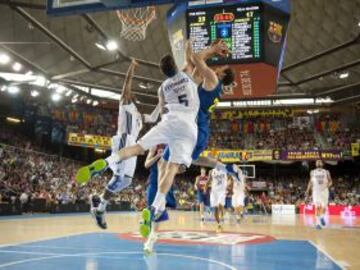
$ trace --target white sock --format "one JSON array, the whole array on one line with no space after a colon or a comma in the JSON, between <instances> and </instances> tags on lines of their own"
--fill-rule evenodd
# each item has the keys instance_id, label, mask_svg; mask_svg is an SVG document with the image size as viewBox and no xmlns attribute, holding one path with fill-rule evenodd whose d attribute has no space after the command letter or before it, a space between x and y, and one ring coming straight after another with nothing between
<instances>
[{"instance_id":1,"label":"white sock","mask_svg":"<svg viewBox=\"0 0 360 270\"><path fill-rule=\"evenodd\" d=\"M108 201L102 198L100 203L97 209L97 210L101 212L105 212L106 211L106 207L108 203Z\"/></svg>"},{"instance_id":2,"label":"white sock","mask_svg":"<svg viewBox=\"0 0 360 270\"><path fill-rule=\"evenodd\" d=\"M117 153L113 153L113 154L105 159L106 160L108 164L113 164L118 162L121 161L120 157Z\"/></svg>"},{"instance_id":3,"label":"white sock","mask_svg":"<svg viewBox=\"0 0 360 270\"><path fill-rule=\"evenodd\" d=\"M166 200L165 201L166 195L165 193L162 193L158 191L152 205L156 210L157 211L161 211L165 210Z\"/></svg>"},{"instance_id":4,"label":"white sock","mask_svg":"<svg viewBox=\"0 0 360 270\"><path fill-rule=\"evenodd\" d=\"M215 167L215 169L219 170L223 172L227 173L226 166L225 164L218 162L217 163Z\"/></svg>"}]
</instances>

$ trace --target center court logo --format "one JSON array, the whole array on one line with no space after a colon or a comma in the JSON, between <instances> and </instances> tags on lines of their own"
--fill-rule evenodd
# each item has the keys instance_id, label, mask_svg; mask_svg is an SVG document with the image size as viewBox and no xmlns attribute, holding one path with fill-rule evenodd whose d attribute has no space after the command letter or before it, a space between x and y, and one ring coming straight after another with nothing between
<instances>
[{"instance_id":1,"label":"center court logo","mask_svg":"<svg viewBox=\"0 0 360 270\"><path fill-rule=\"evenodd\" d=\"M231 232L217 233L205 231L161 231L159 234L159 241L157 241L161 243L184 244L223 245L228 245L253 244L263 243L270 242L276 240L273 237L265 235L260 234L244 233L233 233ZM142 237L137 233L123 233L125 234L120 234L120 238L131 240L142 240Z\"/></svg>"}]
</instances>

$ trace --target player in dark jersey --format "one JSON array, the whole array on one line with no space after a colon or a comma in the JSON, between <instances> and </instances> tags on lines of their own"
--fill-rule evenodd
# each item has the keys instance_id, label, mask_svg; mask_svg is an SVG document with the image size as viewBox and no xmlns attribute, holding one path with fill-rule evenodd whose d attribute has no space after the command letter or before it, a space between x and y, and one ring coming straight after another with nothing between
<instances>
[{"instance_id":1,"label":"player in dark jersey","mask_svg":"<svg viewBox=\"0 0 360 270\"><path fill-rule=\"evenodd\" d=\"M207 173L205 168L202 167L201 169L201 173L198 177L197 175L195 182L194 187L197 192L197 201L199 205L200 211L200 215L202 223L205 219L204 212L205 204L206 206L208 204L207 200L208 178Z\"/></svg>"},{"instance_id":2,"label":"player in dark jersey","mask_svg":"<svg viewBox=\"0 0 360 270\"><path fill-rule=\"evenodd\" d=\"M145 168L149 169L150 171L146 193L147 203L147 209L151 210L150 209L156 195L158 187L158 169L162 162L161 158L163 154L164 149L165 145L158 145L156 148L150 149L145 162ZM151 226L145 223L150 220L150 211L142 211L143 218L143 222L140 227L140 231L143 236L148 235L147 240L144 244L144 252L149 253L153 250L153 245L157 239L157 232L159 229L159 223L165 221L169 219L168 213L165 211L163 215ZM176 200L174 194L174 190L172 186L170 190L166 196L166 208L176 208Z\"/></svg>"}]
</instances>

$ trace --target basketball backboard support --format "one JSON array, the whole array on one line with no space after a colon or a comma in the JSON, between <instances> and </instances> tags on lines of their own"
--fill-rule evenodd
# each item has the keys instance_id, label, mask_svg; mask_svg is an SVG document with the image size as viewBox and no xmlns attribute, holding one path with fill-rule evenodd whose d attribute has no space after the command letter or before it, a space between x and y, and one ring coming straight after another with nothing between
<instances>
[{"instance_id":1,"label":"basketball backboard support","mask_svg":"<svg viewBox=\"0 0 360 270\"><path fill-rule=\"evenodd\" d=\"M47 11L48 15L62 16L65 15L72 15L103 11L129 8L142 7L144 6L159 5L180 2L188 2L185 0L47 0Z\"/></svg>"}]
</instances>

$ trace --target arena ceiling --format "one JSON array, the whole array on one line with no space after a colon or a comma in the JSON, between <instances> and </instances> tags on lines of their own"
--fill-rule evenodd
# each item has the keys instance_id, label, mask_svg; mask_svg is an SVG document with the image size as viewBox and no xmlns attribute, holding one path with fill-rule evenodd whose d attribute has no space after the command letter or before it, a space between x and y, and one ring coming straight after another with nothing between
<instances>
[{"instance_id":1,"label":"arena ceiling","mask_svg":"<svg viewBox=\"0 0 360 270\"><path fill-rule=\"evenodd\" d=\"M61 17L50 17L46 15L46 0L0 0L0 52L5 51L33 72L45 75L48 79L62 83L80 85L109 90L116 93L120 91L129 62L130 57L136 57L142 65L137 71L135 90L144 106L157 103L156 94L157 88L163 78L158 69L157 63L163 54L170 52L165 17L169 6L157 7L157 18L149 27L146 40L142 42L129 42L120 38L121 25L114 12L107 12ZM360 0L293 0L292 5L292 16L289 28L286 58L278 88L277 95L281 96L308 97L322 97L329 96L339 102L352 102L360 98ZM117 51L113 52L99 49L95 44L101 44L111 39L117 40L119 47ZM0 71L9 72L3 65Z\"/></svg>"}]
</instances>

